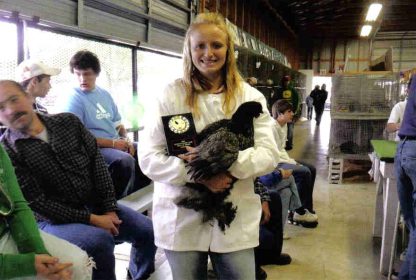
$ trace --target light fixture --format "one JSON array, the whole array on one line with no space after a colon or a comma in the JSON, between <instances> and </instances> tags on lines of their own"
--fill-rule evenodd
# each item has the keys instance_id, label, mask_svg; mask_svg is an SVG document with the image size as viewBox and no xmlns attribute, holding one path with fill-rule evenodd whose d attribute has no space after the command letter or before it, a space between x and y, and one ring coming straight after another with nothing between
<instances>
[{"instance_id":1,"label":"light fixture","mask_svg":"<svg viewBox=\"0 0 416 280\"><path fill-rule=\"evenodd\" d=\"M376 3L372 3L374 4L371 4L368 10L366 17L366 21L375 21L377 18L382 8L382 4Z\"/></svg>"},{"instance_id":2,"label":"light fixture","mask_svg":"<svg viewBox=\"0 0 416 280\"><path fill-rule=\"evenodd\" d=\"M370 25L366 25L362 26L360 35L361 37L365 37L369 36L370 33L372 29L372 26Z\"/></svg>"}]
</instances>

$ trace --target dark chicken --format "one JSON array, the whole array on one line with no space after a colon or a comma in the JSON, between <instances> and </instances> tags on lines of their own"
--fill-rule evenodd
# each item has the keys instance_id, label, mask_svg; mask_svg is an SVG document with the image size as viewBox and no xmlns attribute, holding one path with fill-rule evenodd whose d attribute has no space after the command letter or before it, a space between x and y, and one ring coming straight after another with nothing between
<instances>
[{"instance_id":1,"label":"dark chicken","mask_svg":"<svg viewBox=\"0 0 416 280\"><path fill-rule=\"evenodd\" d=\"M210 124L198 134L198 143L200 143L192 154L197 155L188 165L190 169L191 178L196 181L207 179L226 171L238 157L238 152L254 146L254 135L253 118L259 117L262 112L262 105L258 102L251 101L241 104L231 119L224 119ZM202 212L203 216L203 222L212 222L216 218L221 229L224 232L227 225L228 228L235 217L237 209L232 203L226 200L232 187L220 193L213 193L207 187L202 184L196 183L187 183L183 189L182 194L176 201L176 205L186 208Z\"/></svg>"}]
</instances>

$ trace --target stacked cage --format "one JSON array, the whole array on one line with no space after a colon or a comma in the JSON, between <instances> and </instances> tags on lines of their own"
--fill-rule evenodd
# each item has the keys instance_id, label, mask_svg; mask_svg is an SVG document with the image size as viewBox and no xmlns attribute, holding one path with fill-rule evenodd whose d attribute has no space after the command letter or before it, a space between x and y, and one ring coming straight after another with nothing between
<instances>
[{"instance_id":1,"label":"stacked cage","mask_svg":"<svg viewBox=\"0 0 416 280\"><path fill-rule=\"evenodd\" d=\"M365 73L333 75L332 80L331 119L331 124L329 148L329 157L332 159L368 159L368 153L372 150L370 142L371 139L383 139L384 130L390 113L392 108L399 100L399 74L390 72L363 72ZM329 178L332 172L330 167L329 174Z\"/></svg>"},{"instance_id":2,"label":"stacked cage","mask_svg":"<svg viewBox=\"0 0 416 280\"><path fill-rule=\"evenodd\" d=\"M366 159L368 154L371 150L370 139L383 139L383 133L387 122L387 118L385 119L359 120L353 119L349 120L343 119L331 119L331 126L330 143L329 147L330 157L356 159Z\"/></svg>"},{"instance_id":3,"label":"stacked cage","mask_svg":"<svg viewBox=\"0 0 416 280\"><path fill-rule=\"evenodd\" d=\"M333 76L332 81L333 96L331 102L331 119L388 119L392 106L399 101L399 78L398 74L387 72L369 72L364 74L351 74L337 75Z\"/></svg>"}]
</instances>

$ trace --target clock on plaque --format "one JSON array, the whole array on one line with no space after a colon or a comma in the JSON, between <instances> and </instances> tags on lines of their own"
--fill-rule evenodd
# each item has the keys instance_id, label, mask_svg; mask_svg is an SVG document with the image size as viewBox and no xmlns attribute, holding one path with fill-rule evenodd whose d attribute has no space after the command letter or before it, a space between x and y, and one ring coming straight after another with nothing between
<instances>
[{"instance_id":1,"label":"clock on plaque","mask_svg":"<svg viewBox=\"0 0 416 280\"><path fill-rule=\"evenodd\" d=\"M191 113L187 113L183 114L171 115L166 116L162 116L162 120L167 143L168 155L176 155L181 154L187 152L184 146L189 146L196 147L196 131L194 121Z\"/></svg>"}]
</instances>

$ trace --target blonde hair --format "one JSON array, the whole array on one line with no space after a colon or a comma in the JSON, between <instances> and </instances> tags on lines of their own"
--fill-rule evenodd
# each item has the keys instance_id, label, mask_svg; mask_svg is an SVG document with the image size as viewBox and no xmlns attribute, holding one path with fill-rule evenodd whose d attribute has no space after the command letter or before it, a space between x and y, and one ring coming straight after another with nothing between
<instances>
[{"instance_id":1,"label":"blonde hair","mask_svg":"<svg viewBox=\"0 0 416 280\"><path fill-rule=\"evenodd\" d=\"M242 78L237 69L234 50L234 41L222 15L215 13L200 13L195 19L188 29L185 38L183 52L183 63L184 73L182 81L186 90L186 102L196 117L199 117L199 110L197 102L197 94L210 89L212 85L209 83L192 63L190 40L192 32L201 25L207 24L210 25L214 25L226 34L227 38L227 48L226 61L222 69L224 84L224 96L225 94L223 108L227 116L230 114L236 105L235 95L240 89L242 85Z\"/></svg>"}]
</instances>

